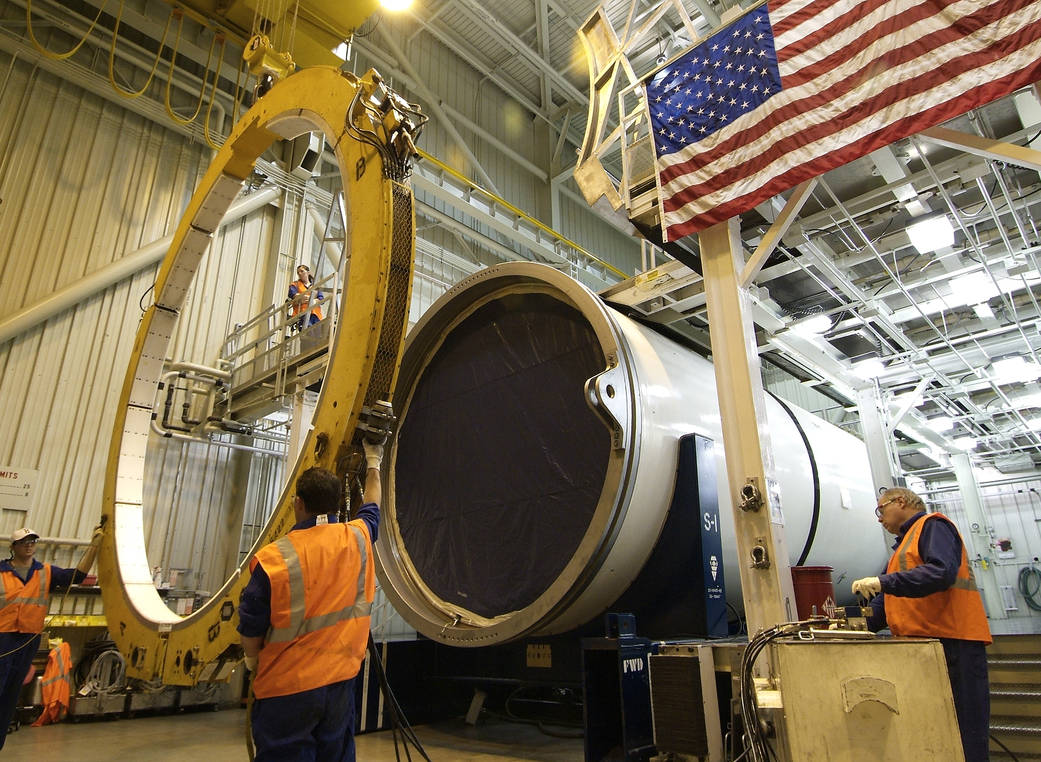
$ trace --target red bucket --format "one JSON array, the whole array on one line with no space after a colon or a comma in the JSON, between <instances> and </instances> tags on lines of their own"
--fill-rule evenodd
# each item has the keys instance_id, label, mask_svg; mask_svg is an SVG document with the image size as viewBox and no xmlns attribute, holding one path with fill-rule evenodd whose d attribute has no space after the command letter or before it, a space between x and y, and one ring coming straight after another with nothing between
<instances>
[{"instance_id":1,"label":"red bucket","mask_svg":"<svg viewBox=\"0 0 1041 762\"><path fill-rule=\"evenodd\" d=\"M813 607L816 606L816 614L821 615L831 616L835 608L835 598L832 577L833 566L793 566L791 568L798 619L805 619L814 615Z\"/></svg>"}]
</instances>

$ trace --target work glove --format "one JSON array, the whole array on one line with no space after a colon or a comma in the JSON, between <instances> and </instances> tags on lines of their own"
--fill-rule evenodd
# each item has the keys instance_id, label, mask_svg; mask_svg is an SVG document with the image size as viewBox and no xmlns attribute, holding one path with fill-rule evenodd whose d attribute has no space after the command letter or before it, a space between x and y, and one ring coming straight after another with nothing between
<instances>
[{"instance_id":1,"label":"work glove","mask_svg":"<svg viewBox=\"0 0 1041 762\"><path fill-rule=\"evenodd\" d=\"M379 470L383 456L384 448L383 444L373 444L363 440L363 446L367 468Z\"/></svg>"},{"instance_id":2,"label":"work glove","mask_svg":"<svg viewBox=\"0 0 1041 762\"><path fill-rule=\"evenodd\" d=\"M858 579L852 583L852 592L862 597L866 600L870 601L873 597L881 592L881 583L879 577L875 576Z\"/></svg>"},{"instance_id":3,"label":"work glove","mask_svg":"<svg viewBox=\"0 0 1041 762\"><path fill-rule=\"evenodd\" d=\"M102 528L101 524L97 525L93 532L90 544L95 547L99 546L104 536L104 531Z\"/></svg>"},{"instance_id":4,"label":"work glove","mask_svg":"<svg viewBox=\"0 0 1041 762\"><path fill-rule=\"evenodd\" d=\"M246 655L248 656L244 656L244 663L247 670L254 674L257 672L259 656L250 656Z\"/></svg>"}]
</instances>

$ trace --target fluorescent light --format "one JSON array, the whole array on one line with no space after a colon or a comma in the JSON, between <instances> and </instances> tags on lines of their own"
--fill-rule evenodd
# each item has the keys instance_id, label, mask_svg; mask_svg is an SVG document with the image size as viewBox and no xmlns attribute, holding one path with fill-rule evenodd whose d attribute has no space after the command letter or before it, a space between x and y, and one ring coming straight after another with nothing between
<instances>
[{"instance_id":1,"label":"fluorescent light","mask_svg":"<svg viewBox=\"0 0 1041 762\"><path fill-rule=\"evenodd\" d=\"M965 436L954 439L952 444L959 450L966 451L975 448L977 441L974 437L968 436Z\"/></svg>"},{"instance_id":2,"label":"fluorescent light","mask_svg":"<svg viewBox=\"0 0 1041 762\"><path fill-rule=\"evenodd\" d=\"M823 314L816 314L809 317L798 320L791 324L791 330L800 335L809 337L823 334L832 327L832 322L831 318Z\"/></svg>"},{"instance_id":3,"label":"fluorescent light","mask_svg":"<svg viewBox=\"0 0 1041 762\"><path fill-rule=\"evenodd\" d=\"M880 358L872 357L853 363L851 367L852 372L858 377L866 380L870 380L878 377L886 367Z\"/></svg>"},{"instance_id":4,"label":"fluorescent light","mask_svg":"<svg viewBox=\"0 0 1041 762\"><path fill-rule=\"evenodd\" d=\"M995 315L993 311L986 302L982 302L973 306L973 310L979 319L984 320L994 319Z\"/></svg>"},{"instance_id":5,"label":"fluorescent light","mask_svg":"<svg viewBox=\"0 0 1041 762\"><path fill-rule=\"evenodd\" d=\"M412 0L380 0L380 4L385 10L393 12L401 11L410 8L412 4Z\"/></svg>"},{"instance_id":6,"label":"fluorescent light","mask_svg":"<svg viewBox=\"0 0 1041 762\"><path fill-rule=\"evenodd\" d=\"M984 272L976 271L954 277L949 281L950 293L950 298L945 299L949 307L955 307L969 305L977 305L985 302L999 293L990 277Z\"/></svg>"},{"instance_id":7,"label":"fluorescent light","mask_svg":"<svg viewBox=\"0 0 1041 762\"><path fill-rule=\"evenodd\" d=\"M937 416L926 421L926 426L931 430L937 432L944 432L952 430L954 426L954 420L948 416Z\"/></svg>"},{"instance_id":8,"label":"fluorescent light","mask_svg":"<svg viewBox=\"0 0 1041 762\"><path fill-rule=\"evenodd\" d=\"M945 214L918 220L907 227L906 231L913 245L920 253L925 254L937 251L954 245L954 231L949 219Z\"/></svg>"},{"instance_id":9,"label":"fluorescent light","mask_svg":"<svg viewBox=\"0 0 1041 762\"><path fill-rule=\"evenodd\" d=\"M1041 377L1041 366L1027 359L1022 355L1011 355L993 361L992 366L994 381L998 383L1009 383L1034 380Z\"/></svg>"}]
</instances>

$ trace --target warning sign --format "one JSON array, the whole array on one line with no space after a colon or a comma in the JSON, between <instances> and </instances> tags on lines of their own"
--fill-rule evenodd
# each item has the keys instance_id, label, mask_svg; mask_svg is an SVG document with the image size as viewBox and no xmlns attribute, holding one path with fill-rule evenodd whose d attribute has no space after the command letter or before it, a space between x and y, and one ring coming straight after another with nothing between
<instances>
[{"instance_id":1,"label":"warning sign","mask_svg":"<svg viewBox=\"0 0 1041 762\"><path fill-rule=\"evenodd\" d=\"M0 509L28 512L32 506L33 491L39 474L37 470L12 467L0 467Z\"/></svg>"}]
</instances>

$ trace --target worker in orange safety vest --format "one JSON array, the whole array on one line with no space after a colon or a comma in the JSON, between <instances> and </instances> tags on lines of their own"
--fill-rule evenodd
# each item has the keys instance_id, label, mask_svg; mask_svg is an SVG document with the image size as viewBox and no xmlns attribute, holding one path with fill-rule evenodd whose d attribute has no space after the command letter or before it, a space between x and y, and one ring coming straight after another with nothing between
<instances>
[{"instance_id":1,"label":"worker in orange safety vest","mask_svg":"<svg viewBox=\"0 0 1041 762\"><path fill-rule=\"evenodd\" d=\"M291 304L291 317L301 316L308 310L313 281L308 265L301 264L296 268L297 280L290 284L288 292L288 299ZM311 309L308 325L313 325L323 319L322 307L316 303ZM322 300L323 296L320 290L314 289L315 302ZM304 328L302 316L296 325L298 331Z\"/></svg>"},{"instance_id":2,"label":"worker in orange safety vest","mask_svg":"<svg viewBox=\"0 0 1041 762\"><path fill-rule=\"evenodd\" d=\"M953 522L941 513L927 513L923 500L912 490L897 487L884 490L875 509L878 520L888 532L897 537L886 572L878 577L867 577L853 582L853 592L869 600L873 614L868 620L869 629L877 631L887 626L895 636L939 638L943 648L966 762L984 762L988 760L990 703L986 647L992 639L981 597L974 580L963 541Z\"/></svg>"},{"instance_id":3,"label":"worker in orange safety vest","mask_svg":"<svg viewBox=\"0 0 1041 762\"><path fill-rule=\"evenodd\" d=\"M338 523L337 514L342 502L342 483L336 475L322 468L309 468L297 479L293 506L296 524L286 536L262 548L251 562L251 578L241 597L238 629L248 668L254 675L251 726L257 761L290 760L354 761L355 681L365 654L369 636L370 611L375 594L373 546L378 534L381 489L379 469L384 446L365 443L366 469L363 504L352 522Z\"/></svg>"},{"instance_id":4,"label":"worker in orange safety vest","mask_svg":"<svg viewBox=\"0 0 1041 762\"><path fill-rule=\"evenodd\" d=\"M34 558L40 534L29 528L17 529L11 536L11 558L0 562L0 584L3 588L0 603L0 749L4 744L9 725L15 712L22 684L37 650L49 606L51 593L80 582L86 577L95 559L103 533L100 524L95 530L90 544L75 568L64 568L41 562Z\"/></svg>"}]
</instances>

